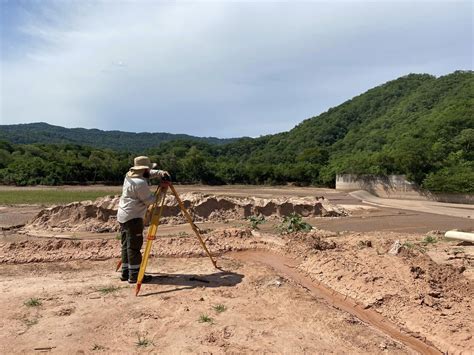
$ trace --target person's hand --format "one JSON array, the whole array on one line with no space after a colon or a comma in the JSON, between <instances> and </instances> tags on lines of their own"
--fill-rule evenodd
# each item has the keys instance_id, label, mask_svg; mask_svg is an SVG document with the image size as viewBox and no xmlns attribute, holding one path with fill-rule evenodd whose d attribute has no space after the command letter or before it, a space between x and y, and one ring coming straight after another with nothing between
<instances>
[{"instance_id":1,"label":"person's hand","mask_svg":"<svg viewBox=\"0 0 474 355\"><path fill-rule=\"evenodd\" d=\"M171 178L171 176L168 171L162 170L161 170L159 174L159 177L162 178L169 178L167 179Z\"/></svg>"}]
</instances>

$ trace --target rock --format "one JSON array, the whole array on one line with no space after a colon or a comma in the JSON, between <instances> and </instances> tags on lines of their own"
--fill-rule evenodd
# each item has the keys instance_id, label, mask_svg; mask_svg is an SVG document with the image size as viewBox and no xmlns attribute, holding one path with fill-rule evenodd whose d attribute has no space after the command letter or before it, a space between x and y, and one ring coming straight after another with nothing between
<instances>
[{"instance_id":1,"label":"rock","mask_svg":"<svg viewBox=\"0 0 474 355\"><path fill-rule=\"evenodd\" d=\"M425 273L419 266L411 266L410 268L410 272L414 274L414 278L416 279L421 278L419 277Z\"/></svg>"},{"instance_id":2,"label":"rock","mask_svg":"<svg viewBox=\"0 0 474 355\"><path fill-rule=\"evenodd\" d=\"M269 287L279 287L284 284L284 279L283 279L279 277L276 278L271 280L267 282L266 286Z\"/></svg>"},{"instance_id":3,"label":"rock","mask_svg":"<svg viewBox=\"0 0 474 355\"><path fill-rule=\"evenodd\" d=\"M425 306L433 307L437 304L437 300L433 297L428 295L426 295L423 300L422 304L427 305Z\"/></svg>"},{"instance_id":4,"label":"rock","mask_svg":"<svg viewBox=\"0 0 474 355\"><path fill-rule=\"evenodd\" d=\"M437 291L432 291L428 293L428 295L434 298L440 298L442 296L441 292Z\"/></svg>"},{"instance_id":5,"label":"rock","mask_svg":"<svg viewBox=\"0 0 474 355\"><path fill-rule=\"evenodd\" d=\"M388 250L388 254L392 255L396 255L398 254L401 247L402 246L399 240L396 240L392 245L389 251Z\"/></svg>"},{"instance_id":6,"label":"rock","mask_svg":"<svg viewBox=\"0 0 474 355\"><path fill-rule=\"evenodd\" d=\"M371 248L373 245L372 246L372 241L370 240L363 240L362 242L361 240L359 244L362 246Z\"/></svg>"}]
</instances>

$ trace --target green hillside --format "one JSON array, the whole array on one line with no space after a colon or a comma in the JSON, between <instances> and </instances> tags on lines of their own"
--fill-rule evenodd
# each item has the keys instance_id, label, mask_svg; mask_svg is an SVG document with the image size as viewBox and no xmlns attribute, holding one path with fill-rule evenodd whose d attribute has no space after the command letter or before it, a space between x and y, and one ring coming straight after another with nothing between
<instances>
[{"instance_id":1,"label":"green hillside","mask_svg":"<svg viewBox=\"0 0 474 355\"><path fill-rule=\"evenodd\" d=\"M206 142L212 144L223 144L233 141L233 139L221 139L213 137L196 137L183 134L157 133L149 133L145 132L139 133L116 131L106 131L95 129L74 128L70 129L41 122L39 123L9 125L0 125L0 140L4 140L14 144L54 143L61 144L77 144L90 146L96 148L101 148L125 151L130 151L139 152L151 147L154 147L163 142L172 140L183 139Z\"/></svg>"},{"instance_id":2,"label":"green hillside","mask_svg":"<svg viewBox=\"0 0 474 355\"><path fill-rule=\"evenodd\" d=\"M384 174L406 174L412 180L433 191L474 193L474 72L459 71L439 78L425 74L411 74L374 88L318 116L306 120L288 132L256 138L245 138L219 145L193 140L166 141L144 151L160 163L161 167L172 172L175 180L183 182L271 184L293 183L332 186L337 173ZM120 183L124 171L131 161L132 153L68 145L13 145L5 143L0 148L0 182L17 184L107 181ZM32 160L37 168L34 176L30 167Z\"/></svg>"},{"instance_id":3,"label":"green hillside","mask_svg":"<svg viewBox=\"0 0 474 355\"><path fill-rule=\"evenodd\" d=\"M253 142L239 141L225 147L225 156L237 163L278 165L283 163L307 171L309 164L314 168L307 173L306 181L318 184L332 184L336 173L382 174L393 173L406 174L413 180L435 190L473 191L474 101L474 72L457 72L438 78L425 74L421 75L411 74L372 89L318 116L306 120L287 133L259 138Z\"/></svg>"},{"instance_id":4,"label":"green hillside","mask_svg":"<svg viewBox=\"0 0 474 355\"><path fill-rule=\"evenodd\" d=\"M438 78L425 74L411 74L374 88L318 116L306 120L288 132L253 139L245 138L224 146L203 148L192 144L165 143L153 151L163 164L179 172L179 166L176 162L194 159L194 164L187 164L196 171L200 159L206 162L205 167L200 169L200 176L205 176L208 181L221 181L229 183L281 183L292 182L325 186L332 186L337 173L382 174L405 174L414 181L433 191L460 192L474 192L474 73L470 71L460 71ZM189 179L189 170L182 170L183 178ZM189 149L192 145L198 147L190 154ZM164 149L168 153L160 154Z\"/></svg>"}]
</instances>

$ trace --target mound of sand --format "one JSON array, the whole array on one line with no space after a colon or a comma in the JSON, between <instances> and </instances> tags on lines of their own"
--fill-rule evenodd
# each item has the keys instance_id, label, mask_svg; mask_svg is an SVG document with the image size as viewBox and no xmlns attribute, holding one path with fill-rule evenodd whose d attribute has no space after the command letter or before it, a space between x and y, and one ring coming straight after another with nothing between
<instances>
[{"instance_id":1,"label":"mound of sand","mask_svg":"<svg viewBox=\"0 0 474 355\"><path fill-rule=\"evenodd\" d=\"M64 205L59 205L44 209L38 213L38 215L25 227L30 228L46 230L67 231L73 231L108 232L116 231L118 228L116 220L116 215L117 211L113 202L115 197L108 197L110 204L104 203L105 197L94 202L90 201L76 202Z\"/></svg>"},{"instance_id":2,"label":"mound of sand","mask_svg":"<svg viewBox=\"0 0 474 355\"><path fill-rule=\"evenodd\" d=\"M326 198L286 198L268 199L253 197L244 198L212 195L206 195L199 193L187 193L180 196L182 201L196 222L211 221L223 221L241 219L254 215L260 215L277 218L285 216L295 212L305 217L312 217L316 216L329 217L346 216L347 212L343 209L331 204ZM47 230L100 232L111 232L117 230L116 215L120 196L108 196L94 201L75 202L65 205L59 205L44 209L29 223L28 228ZM186 222L180 211L177 201L174 196L168 194L166 198L161 223L180 224Z\"/></svg>"},{"instance_id":3,"label":"mound of sand","mask_svg":"<svg viewBox=\"0 0 474 355\"><path fill-rule=\"evenodd\" d=\"M316 281L323 283L332 289L357 301L365 308L371 308L411 330L413 334L420 334L447 353L461 353L460 349L471 349L474 344L472 340L472 297L474 293L473 283L463 275L465 267L436 264L422 248L412 247L413 241L422 238L396 233L373 233L347 235L333 250L328 249L319 252L316 257L309 256L298 268L309 275ZM389 251L394 243L400 239L402 246L396 255L391 255ZM403 242L405 238L412 238L407 247Z\"/></svg>"}]
</instances>

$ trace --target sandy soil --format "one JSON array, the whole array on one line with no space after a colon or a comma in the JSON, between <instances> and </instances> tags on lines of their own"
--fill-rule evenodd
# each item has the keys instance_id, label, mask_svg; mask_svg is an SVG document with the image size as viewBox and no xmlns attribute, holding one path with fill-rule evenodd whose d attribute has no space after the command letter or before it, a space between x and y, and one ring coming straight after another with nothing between
<instances>
[{"instance_id":1,"label":"sandy soil","mask_svg":"<svg viewBox=\"0 0 474 355\"><path fill-rule=\"evenodd\" d=\"M23 226L31 220L41 211L43 207L38 205L18 205L16 206L0 206L0 230L16 228Z\"/></svg>"},{"instance_id":2,"label":"sandy soil","mask_svg":"<svg viewBox=\"0 0 474 355\"><path fill-rule=\"evenodd\" d=\"M307 221L320 228L309 233L276 234L277 220L269 220L256 231L250 230L248 220L210 221L199 224L207 245L216 256L221 270L215 270L187 225L162 225L153 246L152 257L148 269L155 277L152 284L144 284L137 298L131 286L119 280L114 270L120 246L113 233L63 233L39 230L21 234L22 229L6 228L0 238L0 270L4 276L0 282L0 353L34 353L40 351L58 353L133 352L172 353L414 353L474 353L472 298L474 294L474 245L444 240L442 231L461 225L466 219L370 206L345 195L328 191L326 197L331 197L352 215L344 217L306 217ZM16 214L22 207L8 207L2 210L6 225L31 220L28 214ZM307 189L287 188L286 193L304 197ZM227 193L238 198L249 192L229 189ZM269 188L259 190L260 199L275 192ZM25 304L33 297L42 303L36 307ZM212 317L212 322L198 322L201 315ZM388 253L397 242L400 247L397 253ZM219 313L212 307L222 304L226 309Z\"/></svg>"},{"instance_id":3,"label":"sandy soil","mask_svg":"<svg viewBox=\"0 0 474 355\"><path fill-rule=\"evenodd\" d=\"M383 231L388 232L417 233L426 233L433 230L444 231L456 229L461 230L470 231L474 230L474 221L470 219L413 211L378 207L372 210L366 210L352 211L350 216L343 218L308 219L311 224L318 227L336 232L352 231L363 232Z\"/></svg>"},{"instance_id":4,"label":"sandy soil","mask_svg":"<svg viewBox=\"0 0 474 355\"><path fill-rule=\"evenodd\" d=\"M379 231L396 231L414 233L425 233L432 230L446 231L451 229L472 230L474 226L472 219L449 216L416 211L399 209L370 205L346 193L328 189L284 186L280 187L226 186L179 185L175 187L180 194L185 193L198 192L206 194L219 194L225 196L247 197L252 196L263 198L294 197L325 197L330 203L339 205L350 213L350 217L340 218L309 219L310 223L320 228L337 232L352 231L364 232ZM26 224L32 220L36 214L42 210L42 206L0 206L0 230ZM109 189L111 194L120 192L120 187L112 186L63 186L58 189L71 190L79 189L104 190ZM58 187L23 187L0 186L0 190L11 191L22 189L57 189ZM408 205L414 202L407 201Z\"/></svg>"},{"instance_id":5,"label":"sandy soil","mask_svg":"<svg viewBox=\"0 0 474 355\"><path fill-rule=\"evenodd\" d=\"M142 297L135 298L130 287L121 282L112 274L113 262L80 262L17 266L0 266L4 277L1 288L11 290L1 294L2 330L0 334L1 353L33 352L41 347L54 353L90 353L95 350L117 353L150 352L171 353L261 353L265 352L304 353L331 352L360 353L364 352L379 353L385 350L395 353L408 353L408 349L361 322L349 314L329 306L295 283L280 276L268 267L256 264L245 264L229 260L219 260L226 272L215 271L207 258L165 259L153 259L150 271L159 271L154 283L145 287ZM40 298L41 306L28 308L22 302L33 297ZM213 318L210 323L199 323L202 314ZM225 306L225 311L218 313L212 308L219 304ZM139 338L151 342L146 346L138 346ZM23 282L16 282L20 274ZM119 288L107 293L111 287Z\"/></svg>"},{"instance_id":6,"label":"sandy soil","mask_svg":"<svg viewBox=\"0 0 474 355\"><path fill-rule=\"evenodd\" d=\"M472 281L463 274L467 269L472 270L472 260L468 257L449 265L435 263L422 248L438 250L460 248L451 242L439 241L440 245L421 246L422 235L381 234L377 233L341 235L323 231L283 236L268 235L243 229L223 229L204 234L208 247L218 255L218 265L225 271L235 273L228 277L237 284L228 286L240 301L249 307L249 312L259 319L259 346L264 342L265 347L253 347L239 339L234 347L224 345L219 351L251 351L324 352L330 349L340 352L358 352L364 349L374 354L383 350L378 339L374 342L374 334L382 335L391 340L382 342L394 351L417 350L414 340L419 339L428 349L455 352L473 350L471 301L473 294ZM42 314L21 304L34 296L44 301L38 310L46 307L51 299L56 311L65 304L64 291L75 285L82 285L87 288L103 288L105 284L121 285L112 271L119 249L117 240L71 240L41 239L19 242L5 242L0 245L1 270L8 278L2 280L3 314L8 314L1 335L9 339L12 333L24 331L18 328L22 321L27 329L36 327L39 332L36 339L33 333L16 334L15 344L19 344L23 336L25 346L44 339L44 331L51 332L49 346L56 346L59 352L64 351L70 342L64 334L52 332L48 325L55 313L46 311ZM199 274L193 279L221 278L207 258L194 258L204 254L195 237L168 236L158 239L154 242L152 263L149 270L177 274L171 278L179 284L188 275ZM371 337L364 336L368 343L358 348L359 335L351 334L346 325L333 325L335 329L343 329L348 339L337 333L323 335L331 342L318 341L315 345L314 338L322 334L324 327L308 314L319 308L322 312L317 318L323 323L339 318L331 315L334 310L329 301L320 299L301 279L287 275L270 263L264 254L260 259L240 259L226 253L241 250L258 250L284 256L293 262L292 268L308 278L314 287L328 289L345 304L335 306L347 317L352 317L372 331ZM97 311L100 316L97 327L105 330L94 331L98 344L111 349L110 335L103 324L103 318L110 319L116 329L127 328L131 313L121 321L115 319L115 313L99 314L112 311L97 301L97 309L80 297L76 301L92 315ZM246 282L257 277L259 269L268 269L268 265L274 269L264 277L287 279L290 284L305 286L299 292L314 300L315 305L309 305L292 296L298 291L276 287L267 295L262 288ZM197 293L173 295L177 303L190 307L184 300L208 298L207 309L213 303L225 303L208 284ZM276 340L282 338L282 333L276 332L274 340L261 329L275 329L276 313L283 311L285 328L285 345ZM150 298L153 305L160 300L161 285L144 285L139 298ZM176 346L182 351L190 351L188 337L180 343L162 332L161 322L160 327L153 336L168 339L170 346ZM133 302L133 291L118 291L114 293L118 303ZM365 319L356 310L368 309L383 317L383 321L372 318ZM392 332L378 326L391 323L396 331L408 337L406 342L395 337ZM387 252L397 239L404 245L396 256ZM87 328L91 322L90 318L82 315L74 322ZM141 300L131 308L143 315L146 307ZM192 348L198 351L209 351L208 347L194 344ZM196 264L204 269L186 269L187 262ZM181 314L175 314L175 319L169 321L183 324ZM166 265L179 265L179 269L169 270ZM78 348L83 335L74 343L74 350ZM18 307L12 307L8 301L14 299ZM246 330L250 325L236 321ZM308 333L300 340L302 328ZM292 317L300 320L301 324L293 323ZM160 284L163 278L157 278L156 284ZM239 309L238 313L241 317L245 312ZM43 320L45 327L37 326ZM130 351L131 347L118 349ZM303 326L309 321L312 326ZM129 338L133 334L124 332ZM38 274L35 270L45 270ZM197 322L195 314L192 321Z\"/></svg>"},{"instance_id":7,"label":"sandy soil","mask_svg":"<svg viewBox=\"0 0 474 355\"><path fill-rule=\"evenodd\" d=\"M465 218L474 218L474 205L470 204L450 203L444 203L427 200L406 200L382 198L373 195L366 191L362 190L350 193L350 195L364 202L377 206L396 208L402 208L408 210L431 213L441 215Z\"/></svg>"}]
</instances>

